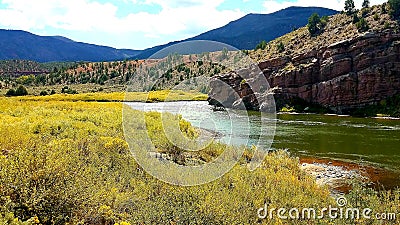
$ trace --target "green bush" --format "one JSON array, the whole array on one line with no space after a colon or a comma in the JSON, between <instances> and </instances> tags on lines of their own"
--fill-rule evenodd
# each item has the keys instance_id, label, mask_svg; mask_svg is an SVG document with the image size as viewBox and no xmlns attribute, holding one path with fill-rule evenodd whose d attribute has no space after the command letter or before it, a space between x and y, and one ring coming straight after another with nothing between
<instances>
[{"instance_id":1,"label":"green bush","mask_svg":"<svg viewBox=\"0 0 400 225\"><path fill-rule=\"evenodd\" d=\"M78 94L78 92L77 91L72 89L67 86L66 86L62 88L61 93L66 94Z\"/></svg>"},{"instance_id":2,"label":"green bush","mask_svg":"<svg viewBox=\"0 0 400 225\"><path fill-rule=\"evenodd\" d=\"M359 22L356 23L357 28L359 32L363 32L368 31L370 27L369 26L367 21L363 18L361 18Z\"/></svg>"},{"instance_id":3,"label":"green bush","mask_svg":"<svg viewBox=\"0 0 400 225\"><path fill-rule=\"evenodd\" d=\"M389 29L390 28L390 24L387 20L384 25L384 29Z\"/></svg>"},{"instance_id":4,"label":"green bush","mask_svg":"<svg viewBox=\"0 0 400 225\"><path fill-rule=\"evenodd\" d=\"M48 92L44 90L45 91L41 91L40 94L40 96L47 96L48 94Z\"/></svg>"},{"instance_id":5,"label":"green bush","mask_svg":"<svg viewBox=\"0 0 400 225\"><path fill-rule=\"evenodd\" d=\"M362 13L362 17L366 18L368 15L370 11L370 9L368 8L362 8L361 13Z\"/></svg>"},{"instance_id":6,"label":"green bush","mask_svg":"<svg viewBox=\"0 0 400 225\"><path fill-rule=\"evenodd\" d=\"M24 86L20 85L16 90L13 89L9 89L6 94L6 96L24 96L28 95L28 91L27 90Z\"/></svg>"},{"instance_id":7,"label":"green bush","mask_svg":"<svg viewBox=\"0 0 400 225\"><path fill-rule=\"evenodd\" d=\"M16 82L17 84L30 85L35 81L35 77L34 75L30 75L28 76L22 76L16 79Z\"/></svg>"},{"instance_id":8,"label":"green bush","mask_svg":"<svg viewBox=\"0 0 400 225\"><path fill-rule=\"evenodd\" d=\"M264 40L260 42L255 48L255 50L260 50L258 49L265 50L267 46L267 42Z\"/></svg>"},{"instance_id":9,"label":"green bush","mask_svg":"<svg viewBox=\"0 0 400 225\"><path fill-rule=\"evenodd\" d=\"M309 17L307 26L309 31L312 36L319 34L324 28L327 25L329 18L328 16L323 16L321 19L320 16L316 13L314 13Z\"/></svg>"},{"instance_id":10,"label":"green bush","mask_svg":"<svg viewBox=\"0 0 400 225\"><path fill-rule=\"evenodd\" d=\"M9 89L6 94L6 96L16 96L15 90L13 89Z\"/></svg>"},{"instance_id":11,"label":"green bush","mask_svg":"<svg viewBox=\"0 0 400 225\"><path fill-rule=\"evenodd\" d=\"M329 21L329 17L328 16L325 16L321 17L321 24L324 28L326 26Z\"/></svg>"},{"instance_id":12,"label":"green bush","mask_svg":"<svg viewBox=\"0 0 400 225\"><path fill-rule=\"evenodd\" d=\"M20 85L16 90L15 92L16 96L24 96L28 95L28 92L26 88L22 85Z\"/></svg>"},{"instance_id":13,"label":"green bush","mask_svg":"<svg viewBox=\"0 0 400 225\"><path fill-rule=\"evenodd\" d=\"M277 45L277 51L280 52L280 53L285 51L285 47L283 43L284 42L279 42Z\"/></svg>"}]
</instances>

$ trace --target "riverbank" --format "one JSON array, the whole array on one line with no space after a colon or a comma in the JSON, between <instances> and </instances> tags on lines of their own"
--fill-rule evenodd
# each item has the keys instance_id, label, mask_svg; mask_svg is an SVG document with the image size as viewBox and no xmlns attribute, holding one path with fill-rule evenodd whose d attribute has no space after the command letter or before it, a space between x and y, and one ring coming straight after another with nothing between
<instances>
[{"instance_id":1,"label":"riverbank","mask_svg":"<svg viewBox=\"0 0 400 225\"><path fill-rule=\"evenodd\" d=\"M362 165L355 163L341 161L328 159L320 159L308 157L300 158L300 169L315 178L316 181L320 186L327 185L332 192L349 193L352 188L352 183L359 181L363 183L366 187L372 188L376 190L396 190L400 185L400 172L388 170L387 169L375 167L367 165Z\"/></svg>"}]
</instances>

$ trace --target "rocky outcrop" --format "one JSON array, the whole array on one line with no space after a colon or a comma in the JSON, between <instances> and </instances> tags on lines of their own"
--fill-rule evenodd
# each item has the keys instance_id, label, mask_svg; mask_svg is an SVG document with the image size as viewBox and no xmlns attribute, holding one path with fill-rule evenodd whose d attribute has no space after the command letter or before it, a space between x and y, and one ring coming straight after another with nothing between
<instances>
[{"instance_id":1,"label":"rocky outcrop","mask_svg":"<svg viewBox=\"0 0 400 225\"><path fill-rule=\"evenodd\" d=\"M354 109L377 103L387 98L400 93L400 35L389 30L378 33L367 32L355 38L338 42L332 45L310 50L301 54L284 56L259 63L262 74L268 81L270 86L269 91L273 93L278 106L295 99L301 99L308 103L321 105L339 113L347 113ZM237 95L230 91L225 99L219 96L220 100L229 107L233 107L235 102L243 101L247 108L256 108L263 103L248 102L255 99L251 96L262 94L264 90L252 90L249 85L242 85L250 81L237 73L216 76L211 83L210 103L214 96L221 92L217 80L221 80L230 86Z\"/></svg>"}]
</instances>

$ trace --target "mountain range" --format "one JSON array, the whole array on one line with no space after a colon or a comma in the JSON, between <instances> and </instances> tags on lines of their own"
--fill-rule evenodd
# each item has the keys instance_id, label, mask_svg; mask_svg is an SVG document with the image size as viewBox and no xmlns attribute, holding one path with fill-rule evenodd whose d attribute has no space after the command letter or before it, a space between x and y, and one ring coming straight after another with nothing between
<instances>
[{"instance_id":1,"label":"mountain range","mask_svg":"<svg viewBox=\"0 0 400 225\"><path fill-rule=\"evenodd\" d=\"M126 49L117 49L109 47L83 43L74 41L64 37L58 36L39 36L25 31L15 30L0 30L0 59L4 60L13 59L31 60L40 62L63 61L107 61L116 60L133 57L139 53L140 51Z\"/></svg>"},{"instance_id":2,"label":"mountain range","mask_svg":"<svg viewBox=\"0 0 400 225\"><path fill-rule=\"evenodd\" d=\"M264 40L268 42L277 38L296 29L304 26L308 23L308 19L313 13L317 13L321 16L330 16L338 13L338 11L319 7L291 7L269 14L249 14L220 28L215 29L185 40L177 41L147 49L136 56L142 59L151 57L154 54L162 49L172 45L186 41L201 40L207 40L220 42L234 47L238 49L245 49L249 50L255 48L257 44ZM202 53L202 51L198 52L191 52L194 53Z\"/></svg>"},{"instance_id":3,"label":"mountain range","mask_svg":"<svg viewBox=\"0 0 400 225\"><path fill-rule=\"evenodd\" d=\"M253 49L257 44L263 40L270 41L291 31L307 24L308 19L312 13L317 13L321 16L328 15L332 15L339 12L329 9L317 7L290 7L270 14L249 14L220 28L209 31L189 39L177 41L143 50L117 49L110 47L96 45L77 42L61 36L39 36L25 31L15 30L0 30L0 60L17 59L31 60L40 62L63 61L109 61L127 59L143 59L148 58L163 48L186 41L201 40L207 40L221 42L239 49ZM194 49L192 54L203 52L201 48L197 53Z\"/></svg>"}]
</instances>

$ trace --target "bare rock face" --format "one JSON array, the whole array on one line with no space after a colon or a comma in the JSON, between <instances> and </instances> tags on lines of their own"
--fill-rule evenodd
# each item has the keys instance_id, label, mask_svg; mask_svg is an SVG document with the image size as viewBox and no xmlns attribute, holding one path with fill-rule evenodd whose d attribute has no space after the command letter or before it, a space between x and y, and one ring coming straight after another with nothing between
<instances>
[{"instance_id":1,"label":"bare rock face","mask_svg":"<svg viewBox=\"0 0 400 225\"><path fill-rule=\"evenodd\" d=\"M317 104L329 108L338 113L346 113L354 109L377 103L387 98L400 93L400 35L388 30L377 34L368 32L352 39L342 41L329 46L318 49L311 49L303 54L289 55L259 63L259 66L268 82L270 87L265 91L273 93L278 106L294 98L299 98L311 104ZM254 103L254 91L247 85L243 85L244 78L236 73L231 73L215 77L211 85L210 100L211 104L214 96L221 92L220 85L216 80L223 81L231 87L231 92L226 94L225 105L230 108L238 101L243 101L247 108L258 109L262 102ZM247 81L252 78L246 78Z\"/></svg>"}]
</instances>

